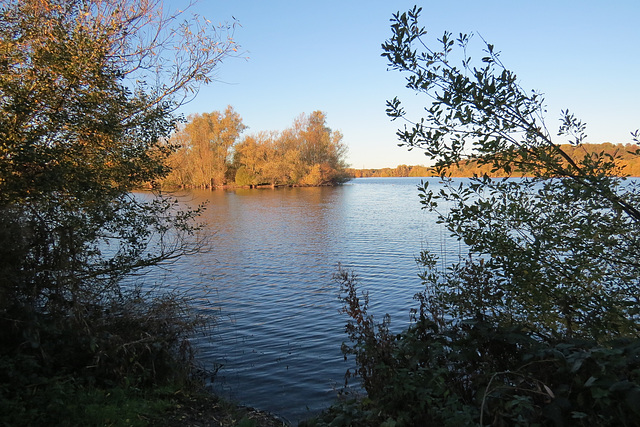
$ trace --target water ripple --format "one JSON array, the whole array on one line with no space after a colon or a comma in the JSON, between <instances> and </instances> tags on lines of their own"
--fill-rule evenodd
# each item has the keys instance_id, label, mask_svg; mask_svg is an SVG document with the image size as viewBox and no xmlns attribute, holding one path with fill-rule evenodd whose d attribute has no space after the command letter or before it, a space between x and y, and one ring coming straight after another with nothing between
<instances>
[{"instance_id":1,"label":"water ripple","mask_svg":"<svg viewBox=\"0 0 640 427\"><path fill-rule=\"evenodd\" d=\"M188 203L196 205L208 198L209 204L204 217L213 239L213 251L177 262L168 281L193 287L202 311L215 314L217 322L209 337L194 337L194 343L199 350L199 361L210 368L217 364L224 364L214 384L215 389L248 405L277 413L294 423L329 405L335 396L335 389L343 384L345 371L353 362L345 362L340 350L344 335L345 316L339 313L338 286L332 279L338 264L358 274L362 288L370 293L372 313L379 319L388 312L398 328L406 325L414 294L421 289L415 258L422 249L440 250L441 256L454 258L457 247L435 223L432 215L420 209L416 187L420 179L359 179L339 188L304 188L199 192L189 193Z\"/></svg>"}]
</instances>

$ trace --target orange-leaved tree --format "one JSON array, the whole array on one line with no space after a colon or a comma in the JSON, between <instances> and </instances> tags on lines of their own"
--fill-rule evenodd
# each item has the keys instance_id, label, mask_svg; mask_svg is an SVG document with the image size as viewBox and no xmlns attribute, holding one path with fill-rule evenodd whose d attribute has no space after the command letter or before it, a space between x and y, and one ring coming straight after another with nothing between
<instances>
[{"instance_id":1,"label":"orange-leaved tree","mask_svg":"<svg viewBox=\"0 0 640 427\"><path fill-rule=\"evenodd\" d=\"M210 113L196 114L189 117L188 123L172 136L170 143L179 147L170 160L173 171L167 178L166 183L180 186L208 188L223 185L227 182L227 172L231 165L232 151L234 145L246 127L242 122L240 115L229 105L224 112L215 111Z\"/></svg>"},{"instance_id":2,"label":"orange-leaved tree","mask_svg":"<svg viewBox=\"0 0 640 427\"><path fill-rule=\"evenodd\" d=\"M346 179L345 167L346 147L342 141L342 134L329 128L326 123L326 115L322 112L316 111L307 116L303 114L296 119L291 127L279 133L262 133L245 137L236 147L234 161L238 169L236 180L237 185L255 185L260 184L283 185L332 185L342 182Z\"/></svg>"}]
</instances>

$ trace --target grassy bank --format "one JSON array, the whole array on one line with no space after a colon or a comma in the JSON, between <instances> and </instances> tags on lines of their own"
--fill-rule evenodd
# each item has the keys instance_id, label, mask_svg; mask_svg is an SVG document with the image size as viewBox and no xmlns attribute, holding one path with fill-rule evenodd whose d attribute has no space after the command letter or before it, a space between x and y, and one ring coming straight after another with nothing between
<instances>
[{"instance_id":1,"label":"grassy bank","mask_svg":"<svg viewBox=\"0 0 640 427\"><path fill-rule=\"evenodd\" d=\"M9 426L29 426L40 425L63 426L132 426L136 427L155 426L179 427L190 426L201 426L220 427L224 426L265 427L285 426L284 422L272 414L241 406L223 399L208 392L200 386L192 385L183 388L176 384L170 384L159 387L147 387L143 388L118 386L109 388L81 385L82 380L70 378L54 378L42 383L31 386L27 392L13 397L4 396L1 403L0 425Z\"/></svg>"}]
</instances>

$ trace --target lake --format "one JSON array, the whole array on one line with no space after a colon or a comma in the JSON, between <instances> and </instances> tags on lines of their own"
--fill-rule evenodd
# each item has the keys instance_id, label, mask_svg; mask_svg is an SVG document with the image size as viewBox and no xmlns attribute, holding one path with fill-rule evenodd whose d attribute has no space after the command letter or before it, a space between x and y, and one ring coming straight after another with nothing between
<instances>
[{"instance_id":1,"label":"lake","mask_svg":"<svg viewBox=\"0 0 640 427\"><path fill-rule=\"evenodd\" d=\"M398 330L407 324L414 294L421 289L415 257L424 249L432 250L446 261L456 260L461 248L435 220L433 214L421 209L417 188L421 178L365 178L353 180L340 187L217 190L211 191L192 191L181 197L183 203L195 205L208 200L208 206L202 217L212 241L212 251L182 259L167 270L158 270L158 280L186 289L197 298L198 309L216 316L216 324L206 335L194 338L198 361L211 370L218 364L223 365L213 383L215 391L246 405L278 414L293 424L330 405L343 383L347 368L354 366L352 360L345 361L340 351L341 344L346 338L344 327L347 317L339 312L338 286L332 278L339 264L357 274L361 289L369 291L372 312L380 320L385 312L391 314L393 328ZM438 178L429 178L436 186Z\"/></svg>"}]
</instances>

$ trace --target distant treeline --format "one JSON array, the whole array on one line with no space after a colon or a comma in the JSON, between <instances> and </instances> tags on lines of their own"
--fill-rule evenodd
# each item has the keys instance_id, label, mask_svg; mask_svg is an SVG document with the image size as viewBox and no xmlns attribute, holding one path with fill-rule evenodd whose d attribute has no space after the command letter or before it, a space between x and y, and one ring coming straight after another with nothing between
<instances>
[{"instance_id":1,"label":"distant treeline","mask_svg":"<svg viewBox=\"0 0 640 427\"><path fill-rule=\"evenodd\" d=\"M640 157L630 153L639 148L634 144L625 144L602 143L600 144L584 144L580 146L575 146L568 144L561 145L562 150L574 159L584 158L585 154L602 153L615 157L624 175L635 177L640 177ZM394 168L368 169L346 169L353 178L368 177L427 177L436 175L434 168L420 165L414 166L400 165ZM453 177L470 177L474 175L487 175L491 177L499 176L491 171L491 165L478 165L477 160L470 159L462 161L456 166L449 167L448 174Z\"/></svg>"},{"instance_id":2,"label":"distant treeline","mask_svg":"<svg viewBox=\"0 0 640 427\"><path fill-rule=\"evenodd\" d=\"M223 113L218 111L190 116L187 123L171 137L168 144L178 148L168 160L172 171L161 184L168 186L177 186L191 188L212 188L226 186L254 187L259 186L316 186L337 184L347 179L345 157L346 149L340 132L331 130L326 124L326 115L318 110L308 115L303 114L296 119L291 127L282 131L262 132L239 137L246 128L240 116L229 106Z\"/></svg>"},{"instance_id":3,"label":"distant treeline","mask_svg":"<svg viewBox=\"0 0 640 427\"><path fill-rule=\"evenodd\" d=\"M394 168L368 169L356 169L350 168L346 169L347 173L352 177L356 178L379 177L426 177L435 175L431 168L419 165L412 166L404 165L400 165Z\"/></svg>"}]
</instances>

